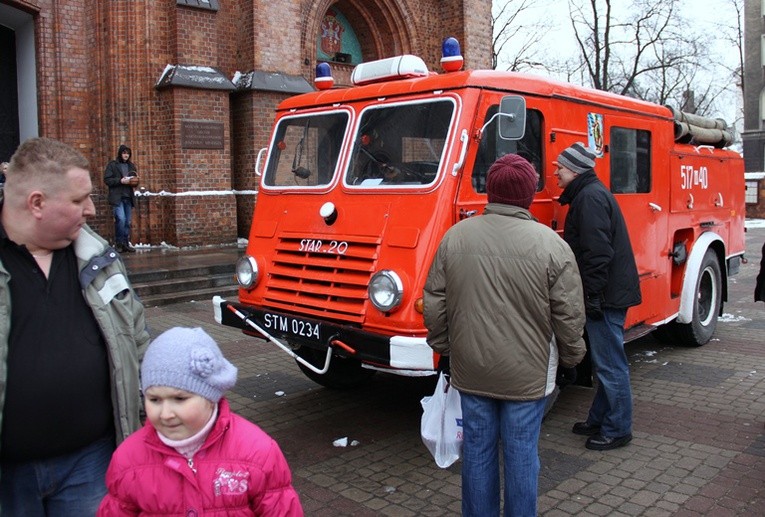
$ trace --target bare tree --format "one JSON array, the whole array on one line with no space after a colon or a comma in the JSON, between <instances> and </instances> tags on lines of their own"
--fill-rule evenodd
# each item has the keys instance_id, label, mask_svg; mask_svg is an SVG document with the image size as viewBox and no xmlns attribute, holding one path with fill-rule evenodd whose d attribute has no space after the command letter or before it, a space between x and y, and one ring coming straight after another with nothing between
<instances>
[{"instance_id":1,"label":"bare tree","mask_svg":"<svg viewBox=\"0 0 765 517\"><path fill-rule=\"evenodd\" d=\"M650 67L634 78L629 94L660 104L669 104L691 113L703 114L707 112L720 92L719 83L701 80L702 75L711 74L706 41L668 37L657 41L650 51L650 61L660 66Z\"/></svg>"},{"instance_id":2,"label":"bare tree","mask_svg":"<svg viewBox=\"0 0 765 517\"><path fill-rule=\"evenodd\" d=\"M726 107L735 104L737 95L743 91L743 0L728 0L720 6L720 10L727 10L735 15L728 24L717 23L712 31L708 28L690 32L687 26L680 35L669 34L654 46L654 59L665 66L647 73L637 81L635 92L639 97L655 102L675 106L685 111L705 116L717 117L724 111L731 113ZM714 49L720 47L719 42L724 42L725 59L715 54ZM731 48L735 50L736 61L730 65L729 57ZM741 115L736 113L731 121L733 126Z\"/></svg>"},{"instance_id":3,"label":"bare tree","mask_svg":"<svg viewBox=\"0 0 765 517\"><path fill-rule=\"evenodd\" d=\"M604 5L600 5L596 0L589 0L589 10L585 11L585 3L570 2L569 7L572 25L581 57L581 68L591 84L595 89L611 91L609 68L610 62L610 43L612 27L611 4L610 0L605 0Z\"/></svg>"},{"instance_id":4,"label":"bare tree","mask_svg":"<svg viewBox=\"0 0 765 517\"><path fill-rule=\"evenodd\" d=\"M568 0L569 18L573 33L573 47L556 41L556 52L551 52L548 34L553 33L551 21L554 17L539 8L540 3L529 0L494 0L493 31L493 67L516 71L542 70L568 81L683 109L705 116L717 116L722 106L730 104L730 87L743 87L743 28L741 16L744 0L725 0L718 9L736 10L736 23L718 26L717 30L704 29L686 19L680 6L690 0L633 0L630 4L625 0ZM728 66L711 52L718 41L726 41L727 49L736 48L738 64ZM559 9L560 3L554 1L545 7ZM572 58L565 51L575 47L576 57Z\"/></svg>"},{"instance_id":5,"label":"bare tree","mask_svg":"<svg viewBox=\"0 0 765 517\"><path fill-rule=\"evenodd\" d=\"M744 5L744 0L727 0L727 6L736 12L735 20L730 24L717 24L718 33L717 37L728 44L732 48L736 50L736 62L734 66L719 65L729 72L731 77L735 83L735 87L740 89L743 94L744 86L744 49L743 45L744 37L743 15Z\"/></svg>"},{"instance_id":6,"label":"bare tree","mask_svg":"<svg viewBox=\"0 0 765 517\"><path fill-rule=\"evenodd\" d=\"M612 0L570 0L569 5L573 30L580 53L583 78L595 88L622 94L633 94L638 80L642 76L661 69L674 67L692 60L696 52L693 44L686 49L682 44L684 31L688 28L682 25L682 20L676 13L677 0L638 0L633 3L629 14L620 20L614 12ZM661 61L669 58L669 62Z\"/></svg>"},{"instance_id":7,"label":"bare tree","mask_svg":"<svg viewBox=\"0 0 765 517\"><path fill-rule=\"evenodd\" d=\"M710 54L712 35L694 29L682 15L680 7L681 0L635 0L628 9L616 14L614 6L624 7L624 3L611 0L569 0L571 22L579 51L579 60L570 63L571 76L578 75L581 82L598 89L635 97L661 104L667 104L703 115L709 115L716 110L718 100L727 87L726 80L721 79L717 62ZM742 33L731 29L727 33L731 39L741 42ZM744 0L727 0L739 4Z\"/></svg>"},{"instance_id":8,"label":"bare tree","mask_svg":"<svg viewBox=\"0 0 765 517\"><path fill-rule=\"evenodd\" d=\"M540 43L550 27L550 22L529 16L529 11L534 7L538 7L539 2L532 0L495 0L492 18L492 69L501 69L513 71L521 71L536 68L546 68L546 64L540 57L541 48Z\"/></svg>"},{"instance_id":9,"label":"bare tree","mask_svg":"<svg viewBox=\"0 0 765 517\"><path fill-rule=\"evenodd\" d=\"M732 9L735 13L735 20L729 24L717 24L717 37L726 43L726 49L734 49L736 53L736 62L731 65L726 65L722 61L719 66L723 71L727 71L727 77L723 77L728 89L736 99L743 98L744 90L744 8L745 0L727 0L726 7ZM733 127L743 127L743 104L737 106Z\"/></svg>"}]
</instances>

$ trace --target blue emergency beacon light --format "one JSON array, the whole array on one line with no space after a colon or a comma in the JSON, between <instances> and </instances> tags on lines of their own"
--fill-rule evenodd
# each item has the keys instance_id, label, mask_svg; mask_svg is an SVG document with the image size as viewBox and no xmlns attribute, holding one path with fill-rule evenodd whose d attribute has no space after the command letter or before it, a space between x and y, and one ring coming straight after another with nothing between
<instances>
[{"instance_id":1,"label":"blue emergency beacon light","mask_svg":"<svg viewBox=\"0 0 765 517\"><path fill-rule=\"evenodd\" d=\"M334 80L331 74L331 69L329 64L325 62L319 62L316 67L316 75L314 81L315 86L320 90L323 90L332 88L334 84Z\"/></svg>"},{"instance_id":2,"label":"blue emergency beacon light","mask_svg":"<svg viewBox=\"0 0 765 517\"><path fill-rule=\"evenodd\" d=\"M461 53L460 45L457 39L453 37L447 37L442 44L442 57L440 62L445 72L454 72L459 70L462 68L464 61L463 57Z\"/></svg>"}]
</instances>

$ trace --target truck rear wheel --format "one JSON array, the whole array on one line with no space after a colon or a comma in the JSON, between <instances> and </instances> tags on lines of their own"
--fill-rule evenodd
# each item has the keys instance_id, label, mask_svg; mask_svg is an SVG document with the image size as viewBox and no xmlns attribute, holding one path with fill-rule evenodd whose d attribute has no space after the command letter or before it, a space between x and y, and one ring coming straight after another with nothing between
<instances>
[{"instance_id":1,"label":"truck rear wheel","mask_svg":"<svg viewBox=\"0 0 765 517\"><path fill-rule=\"evenodd\" d=\"M311 380L323 386L334 389L348 389L361 385L375 374L375 370L363 368L359 360L334 355L331 359L329 369L325 374L318 374L296 360L302 372ZM301 357L317 367L322 367L327 353L304 346L294 351Z\"/></svg>"},{"instance_id":2,"label":"truck rear wheel","mask_svg":"<svg viewBox=\"0 0 765 517\"><path fill-rule=\"evenodd\" d=\"M672 333L681 345L695 347L702 346L710 340L715 331L722 300L722 278L720 264L714 251L710 249L706 252L702 261L696 286L692 322L685 324L672 322Z\"/></svg>"}]
</instances>

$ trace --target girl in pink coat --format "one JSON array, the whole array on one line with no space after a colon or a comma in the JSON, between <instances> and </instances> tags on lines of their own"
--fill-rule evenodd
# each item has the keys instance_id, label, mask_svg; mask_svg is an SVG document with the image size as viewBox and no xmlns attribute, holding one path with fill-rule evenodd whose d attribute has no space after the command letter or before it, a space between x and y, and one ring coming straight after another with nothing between
<instances>
[{"instance_id":1,"label":"girl in pink coat","mask_svg":"<svg viewBox=\"0 0 765 517\"><path fill-rule=\"evenodd\" d=\"M153 341L147 350L141 368L142 387L147 417L145 426L125 440L115 452L108 469L106 479L108 493L99 508L98 516L150 515L240 516L303 516L303 511L297 494L292 486L290 469L277 443L256 425L232 413L223 394L236 383L237 369L225 359L213 339L200 328L178 328L168 330Z\"/></svg>"}]
</instances>

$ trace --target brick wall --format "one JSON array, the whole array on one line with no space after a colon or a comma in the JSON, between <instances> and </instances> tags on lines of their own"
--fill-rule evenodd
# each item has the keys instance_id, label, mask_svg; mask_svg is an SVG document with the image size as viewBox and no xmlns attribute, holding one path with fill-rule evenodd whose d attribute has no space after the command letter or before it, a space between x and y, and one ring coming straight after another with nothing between
<instances>
[{"instance_id":1,"label":"brick wall","mask_svg":"<svg viewBox=\"0 0 765 517\"><path fill-rule=\"evenodd\" d=\"M171 196L147 196L146 202L149 213L162 212L156 209L173 204L173 217L159 217L157 223L170 225L161 232L168 236L171 243L180 246L229 243L236 241L236 203L232 191L231 156L231 126L229 112L229 95L227 91L206 90L187 88L171 88L162 93L168 106L170 131L167 138L171 143L170 150L165 154L163 166L152 175L152 191L157 192L167 191ZM181 136L181 127L184 120L204 120L223 124L224 149L206 149L184 148ZM156 227L149 217L149 229Z\"/></svg>"},{"instance_id":2,"label":"brick wall","mask_svg":"<svg viewBox=\"0 0 765 517\"><path fill-rule=\"evenodd\" d=\"M256 190L255 161L259 149L267 144L276 105L286 96L282 93L250 91L238 92L184 88L155 89L155 85L168 63L215 67L230 79L236 71L246 72L254 70L301 75L312 84L315 65L316 41L322 16L331 5L342 11L353 25L361 42L363 58L369 60L405 53L420 55L432 70L440 71L440 43L447 35L461 40L467 68L487 67L490 62L490 1L474 0L221 0L219 12L179 6L174 1L136 0L8 0L3 3L35 14L40 134L63 140L81 150L90 160L97 214L90 224L105 237L112 238L114 229L101 174L121 143L130 145L142 182L134 218L133 241L150 244L166 243L183 246L234 242L237 236L247 237L256 196L251 193L231 193ZM223 150L181 149L180 121L184 119L209 120L224 123L226 144ZM347 84L352 67L336 66L336 84ZM161 191L174 193L220 191L225 195L159 196Z\"/></svg>"},{"instance_id":3,"label":"brick wall","mask_svg":"<svg viewBox=\"0 0 765 517\"><path fill-rule=\"evenodd\" d=\"M232 126L236 128L232 139L233 163L233 188L238 192L236 197L237 207L237 234L241 237L248 237L256 198L256 194L244 193L257 190L259 179L256 173L256 159L261 148L266 147L273 125L274 107L285 98L284 94L247 91L233 94L231 104Z\"/></svg>"}]
</instances>

